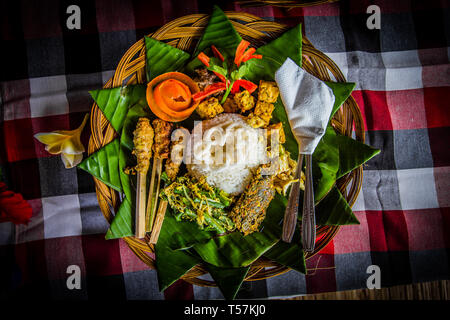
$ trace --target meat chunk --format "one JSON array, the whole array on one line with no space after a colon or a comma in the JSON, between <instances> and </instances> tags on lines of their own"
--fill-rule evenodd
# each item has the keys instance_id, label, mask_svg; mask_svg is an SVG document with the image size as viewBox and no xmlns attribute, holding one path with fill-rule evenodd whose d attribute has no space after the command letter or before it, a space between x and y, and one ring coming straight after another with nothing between
<instances>
[{"instance_id":1,"label":"meat chunk","mask_svg":"<svg viewBox=\"0 0 450 320\"><path fill-rule=\"evenodd\" d=\"M227 113L236 113L240 110L238 105L234 99L234 96L228 96L223 106L224 112Z\"/></svg>"},{"instance_id":2,"label":"meat chunk","mask_svg":"<svg viewBox=\"0 0 450 320\"><path fill-rule=\"evenodd\" d=\"M137 160L137 164L135 168L136 171L145 173L148 170L152 153L152 147L154 135L154 131L150 123L149 119L143 117L139 118L135 129L133 133L134 137L133 139L134 147L132 153L136 156Z\"/></svg>"},{"instance_id":3,"label":"meat chunk","mask_svg":"<svg viewBox=\"0 0 450 320\"><path fill-rule=\"evenodd\" d=\"M198 74L197 75L193 80L196 82L199 87L200 91L202 91L209 85L213 84L213 83L218 81L218 77L214 74L209 72L206 68L199 68L201 69L197 69L194 71Z\"/></svg>"},{"instance_id":4,"label":"meat chunk","mask_svg":"<svg viewBox=\"0 0 450 320\"><path fill-rule=\"evenodd\" d=\"M153 151L156 158L164 159L168 158L169 154L170 137L171 131L173 127L173 124L160 119L156 119L152 122L155 134L155 139L153 147Z\"/></svg>"},{"instance_id":5,"label":"meat chunk","mask_svg":"<svg viewBox=\"0 0 450 320\"><path fill-rule=\"evenodd\" d=\"M165 166L165 170L169 179L172 181L174 181L179 171L179 168L183 159L184 150L185 144L185 137L188 136L184 134L180 134L176 140L171 142L171 155L166 161ZM176 130L184 130L188 132L186 128L181 127Z\"/></svg>"},{"instance_id":6,"label":"meat chunk","mask_svg":"<svg viewBox=\"0 0 450 320\"><path fill-rule=\"evenodd\" d=\"M220 104L218 99L214 97L205 100L200 103L196 110L199 115L202 119L209 119L213 118L224 111L223 107Z\"/></svg>"}]
</instances>

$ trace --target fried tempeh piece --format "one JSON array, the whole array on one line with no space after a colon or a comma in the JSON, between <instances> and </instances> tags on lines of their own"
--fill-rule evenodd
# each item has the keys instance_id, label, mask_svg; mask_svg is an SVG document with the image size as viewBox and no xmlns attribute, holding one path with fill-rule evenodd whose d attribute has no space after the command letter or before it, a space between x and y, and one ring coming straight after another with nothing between
<instances>
[{"instance_id":1,"label":"fried tempeh piece","mask_svg":"<svg viewBox=\"0 0 450 320\"><path fill-rule=\"evenodd\" d=\"M279 95L279 90L275 82L265 81L261 80L259 86L258 97L258 101L256 102L256 106L252 113L250 113L247 120L248 124L255 128L264 127L268 126L272 117L272 113L274 109L274 104L277 100Z\"/></svg>"},{"instance_id":2,"label":"fried tempeh piece","mask_svg":"<svg viewBox=\"0 0 450 320\"><path fill-rule=\"evenodd\" d=\"M266 214L266 210L275 194L273 183L273 176L262 176L260 173L260 169L259 169L252 180L246 188L244 193L242 194L233 208L230 217L235 224L237 229L246 235L258 230L260 225L264 219Z\"/></svg>"},{"instance_id":3,"label":"fried tempeh piece","mask_svg":"<svg viewBox=\"0 0 450 320\"><path fill-rule=\"evenodd\" d=\"M279 94L279 90L277 86L276 82L275 82L260 80L259 86L258 97L258 101L260 101L270 103L274 103L277 101Z\"/></svg>"},{"instance_id":4,"label":"fried tempeh piece","mask_svg":"<svg viewBox=\"0 0 450 320\"><path fill-rule=\"evenodd\" d=\"M254 128L264 127L268 125L270 122L274 108L274 105L271 103L261 101L257 101L256 106L253 112L249 114L247 122L250 125Z\"/></svg>"},{"instance_id":5,"label":"fried tempeh piece","mask_svg":"<svg viewBox=\"0 0 450 320\"><path fill-rule=\"evenodd\" d=\"M241 113L245 113L247 111L252 110L255 105L255 100L253 96L246 90L244 90L240 92L235 94L233 98L235 102L240 110Z\"/></svg>"},{"instance_id":6,"label":"fried tempeh piece","mask_svg":"<svg viewBox=\"0 0 450 320\"><path fill-rule=\"evenodd\" d=\"M196 109L197 114L203 119L209 119L213 118L224 111L224 110L218 99L215 97L210 97L210 98L203 101L202 101Z\"/></svg>"}]
</instances>

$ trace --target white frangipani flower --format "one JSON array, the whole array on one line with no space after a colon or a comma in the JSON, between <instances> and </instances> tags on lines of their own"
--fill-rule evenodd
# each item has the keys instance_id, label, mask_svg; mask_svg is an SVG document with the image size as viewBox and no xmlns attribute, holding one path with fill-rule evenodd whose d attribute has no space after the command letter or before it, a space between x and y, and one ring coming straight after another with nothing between
<instances>
[{"instance_id":1,"label":"white frangipani flower","mask_svg":"<svg viewBox=\"0 0 450 320\"><path fill-rule=\"evenodd\" d=\"M86 114L81 125L76 130L58 130L47 133L38 133L34 135L35 138L45 145L45 150L54 155L60 154L65 167L66 168L72 168L81 162L83 158L83 153L85 149L80 139L81 133L87 122L89 114Z\"/></svg>"}]
</instances>

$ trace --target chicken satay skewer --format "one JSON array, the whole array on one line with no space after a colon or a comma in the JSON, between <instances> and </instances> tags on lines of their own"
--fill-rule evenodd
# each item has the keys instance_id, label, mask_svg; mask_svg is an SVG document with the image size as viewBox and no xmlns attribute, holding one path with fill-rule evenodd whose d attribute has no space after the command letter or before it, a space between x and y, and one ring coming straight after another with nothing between
<instances>
[{"instance_id":1,"label":"chicken satay skewer","mask_svg":"<svg viewBox=\"0 0 450 320\"><path fill-rule=\"evenodd\" d=\"M169 153L170 135L173 125L170 123L160 119L156 119L152 122L155 132L155 142L153 146L154 157L150 187L146 213L147 216L146 227L147 232L152 232L153 224L156 212L158 199L163 159L168 159ZM154 183L156 178L156 184Z\"/></svg>"},{"instance_id":2,"label":"chicken satay skewer","mask_svg":"<svg viewBox=\"0 0 450 320\"><path fill-rule=\"evenodd\" d=\"M170 151L171 155L166 161L165 166L165 170L170 181L174 181L179 170L179 167L182 161L185 145L184 147L184 142L186 135L186 131L189 135L189 132L184 128L180 126L179 131L173 133L181 133L176 141L172 141ZM150 238L150 244L156 244L158 239L168 205L168 201L162 199L159 204Z\"/></svg>"},{"instance_id":3,"label":"chicken satay skewer","mask_svg":"<svg viewBox=\"0 0 450 320\"><path fill-rule=\"evenodd\" d=\"M133 133L134 137L133 139L134 147L133 152L137 159L137 166L135 167L137 172L136 210L135 225L135 235L137 238L141 238L145 237L145 216L146 212L145 208L146 200L146 178L152 153L152 148L154 133L149 121L147 118L139 118L135 131Z\"/></svg>"}]
</instances>

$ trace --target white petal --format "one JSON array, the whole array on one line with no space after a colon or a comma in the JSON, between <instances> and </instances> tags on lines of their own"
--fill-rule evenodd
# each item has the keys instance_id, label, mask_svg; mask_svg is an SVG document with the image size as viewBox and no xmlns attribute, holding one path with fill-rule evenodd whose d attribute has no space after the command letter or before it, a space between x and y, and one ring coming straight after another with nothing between
<instances>
[{"instance_id":1,"label":"white petal","mask_svg":"<svg viewBox=\"0 0 450 320\"><path fill-rule=\"evenodd\" d=\"M73 155L71 154L61 153L61 157L63 162L66 169L72 168L79 164L82 160L83 159L83 155L81 154L77 154Z\"/></svg>"}]
</instances>

